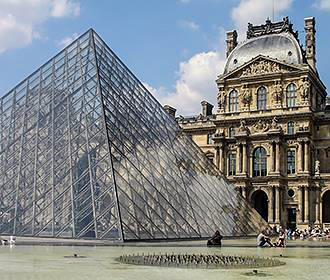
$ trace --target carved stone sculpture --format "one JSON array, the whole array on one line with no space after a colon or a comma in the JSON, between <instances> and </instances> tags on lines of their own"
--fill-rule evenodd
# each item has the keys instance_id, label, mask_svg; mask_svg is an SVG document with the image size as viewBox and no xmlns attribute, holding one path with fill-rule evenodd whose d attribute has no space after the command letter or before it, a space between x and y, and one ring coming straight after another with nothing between
<instances>
[{"instance_id":1,"label":"carved stone sculpture","mask_svg":"<svg viewBox=\"0 0 330 280\"><path fill-rule=\"evenodd\" d=\"M304 101L308 101L309 97L310 89L310 82L306 79L304 79L300 84L299 91L300 89L300 96L303 102Z\"/></svg>"},{"instance_id":2,"label":"carved stone sculpture","mask_svg":"<svg viewBox=\"0 0 330 280\"><path fill-rule=\"evenodd\" d=\"M278 80L273 87L272 97L275 104L278 104L282 102L283 94L283 89L281 84Z\"/></svg>"},{"instance_id":3,"label":"carved stone sculpture","mask_svg":"<svg viewBox=\"0 0 330 280\"><path fill-rule=\"evenodd\" d=\"M217 96L218 106L219 111L223 112L225 111L226 103L226 93L224 89L222 87L221 90L220 88Z\"/></svg>"},{"instance_id":4,"label":"carved stone sculpture","mask_svg":"<svg viewBox=\"0 0 330 280\"><path fill-rule=\"evenodd\" d=\"M315 174L318 175L320 174L320 162L321 161L317 160L315 162Z\"/></svg>"},{"instance_id":5,"label":"carved stone sculpture","mask_svg":"<svg viewBox=\"0 0 330 280\"><path fill-rule=\"evenodd\" d=\"M248 134L250 132L247 126L246 127L246 122L245 120L241 120L240 123L240 127L238 128L238 132L239 134L243 134L247 133Z\"/></svg>"},{"instance_id":6,"label":"carved stone sculpture","mask_svg":"<svg viewBox=\"0 0 330 280\"><path fill-rule=\"evenodd\" d=\"M261 75L271 73L277 73L282 71L282 73L284 69L281 69L280 65L277 63L269 61L261 60L255 62L243 69L241 76L243 77L250 76Z\"/></svg>"},{"instance_id":7,"label":"carved stone sculpture","mask_svg":"<svg viewBox=\"0 0 330 280\"><path fill-rule=\"evenodd\" d=\"M253 126L254 131L259 133L266 132L268 129L269 131L269 124L264 121L260 120Z\"/></svg>"},{"instance_id":8,"label":"carved stone sculpture","mask_svg":"<svg viewBox=\"0 0 330 280\"><path fill-rule=\"evenodd\" d=\"M276 117L275 116L272 120L271 127L271 129L276 130L282 130L282 128L278 123L278 121Z\"/></svg>"},{"instance_id":9,"label":"carved stone sculpture","mask_svg":"<svg viewBox=\"0 0 330 280\"><path fill-rule=\"evenodd\" d=\"M241 102L243 105L243 107L247 107L251 104L252 98L252 93L250 89L249 89L247 85L244 85L242 88L242 90L240 96Z\"/></svg>"}]
</instances>

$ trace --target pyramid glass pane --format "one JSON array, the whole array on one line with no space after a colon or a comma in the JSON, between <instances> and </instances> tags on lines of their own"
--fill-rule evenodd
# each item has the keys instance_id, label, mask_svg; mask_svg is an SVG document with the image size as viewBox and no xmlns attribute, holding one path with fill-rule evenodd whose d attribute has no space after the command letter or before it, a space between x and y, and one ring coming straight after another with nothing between
<instances>
[{"instance_id":1,"label":"pyramid glass pane","mask_svg":"<svg viewBox=\"0 0 330 280\"><path fill-rule=\"evenodd\" d=\"M261 218L233 188L209 161L195 144L182 133L178 125L94 31L89 30L17 86L0 100L0 234L24 236L36 236L103 239L120 241L131 240L196 238L211 236L217 228L229 236L252 234L266 225Z\"/></svg>"}]
</instances>

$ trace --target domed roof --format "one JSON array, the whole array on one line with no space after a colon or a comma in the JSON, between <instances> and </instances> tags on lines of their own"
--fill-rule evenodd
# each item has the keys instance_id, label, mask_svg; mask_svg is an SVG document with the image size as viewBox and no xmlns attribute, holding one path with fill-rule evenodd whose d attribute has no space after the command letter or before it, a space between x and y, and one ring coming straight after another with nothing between
<instances>
[{"instance_id":1,"label":"domed roof","mask_svg":"<svg viewBox=\"0 0 330 280\"><path fill-rule=\"evenodd\" d=\"M268 56L272 58L280 60L290 64L303 64L303 56L301 48L297 40L293 34L289 32L284 32L282 33L265 35L251 38L241 43L232 51L228 57L225 65L224 74L228 73L254 58L259 55Z\"/></svg>"}]
</instances>

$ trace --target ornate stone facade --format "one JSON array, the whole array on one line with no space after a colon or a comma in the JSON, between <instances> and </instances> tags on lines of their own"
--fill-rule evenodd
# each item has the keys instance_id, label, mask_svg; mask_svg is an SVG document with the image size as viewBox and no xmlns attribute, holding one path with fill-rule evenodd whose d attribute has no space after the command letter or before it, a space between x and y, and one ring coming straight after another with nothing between
<instances>
[{"instance_id":1,"label":"ornate stone facade","mask_svg":"<svg viewBox=\"0 0 330 280\"><path fill-rule=\"evenodd\" d=\"M204 117L204 122L181 117L178 121L184 132L192 137L219 169L237 189L271 225L302 228L312 225L330 226L330 113L326 106L326 88L320 79L315 66L315 18L305 18L306 42L305 50L301 48L297 35L286 17L282 22L274 23L267 21L265 25L257 26L249 25L247 40L237 45L236 37L232 31L228 37L227 63L224 73L217 78L218 89L216 113ZM289 38L291 43L279 48L271 55L265 55L267 51L266 46L258 46L258 38L265 39L266 35L274 46L279 46L276 40L285 40ZM251 55L248 61L249 48L243 48L252 41L261 52L256 56ZM243 60L247 62L239 64Z\"/></svg>"}]
</instances>

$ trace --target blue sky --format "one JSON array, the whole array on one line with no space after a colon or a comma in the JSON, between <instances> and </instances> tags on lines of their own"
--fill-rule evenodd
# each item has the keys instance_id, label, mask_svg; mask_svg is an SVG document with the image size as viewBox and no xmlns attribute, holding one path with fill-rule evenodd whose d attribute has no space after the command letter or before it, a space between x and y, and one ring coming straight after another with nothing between
<instances>
[{"instance_id":1,"label":"blue sky","mask_svg":"<svg viewBox=\"0 0 330 280\"><path fill-rule=\"evenodd\" d=\"M225 31L237 29L240 35L239 40L245 40L245 30L248 22L256 24L264 22L267 17L272 18L272 0L97 0L0 0L0 96L4 95L19 82L39 67L73 39L92 27L109 45L124 62L163 104L169 104L177 108L180 114L192 114L200 112L200 101L205 100L215 104L217 90L215 80L222 70L225 59ZM300 35L300 41L304 44L304 17L316 16L317 28L317 66L321 77L326 86L330 87L330 75L328 69L330 58L329 46L330 42L329 30L330 20L330 0L275 0L275 20L279 20L287 14Z\"/></svg>"}]
</instances>

